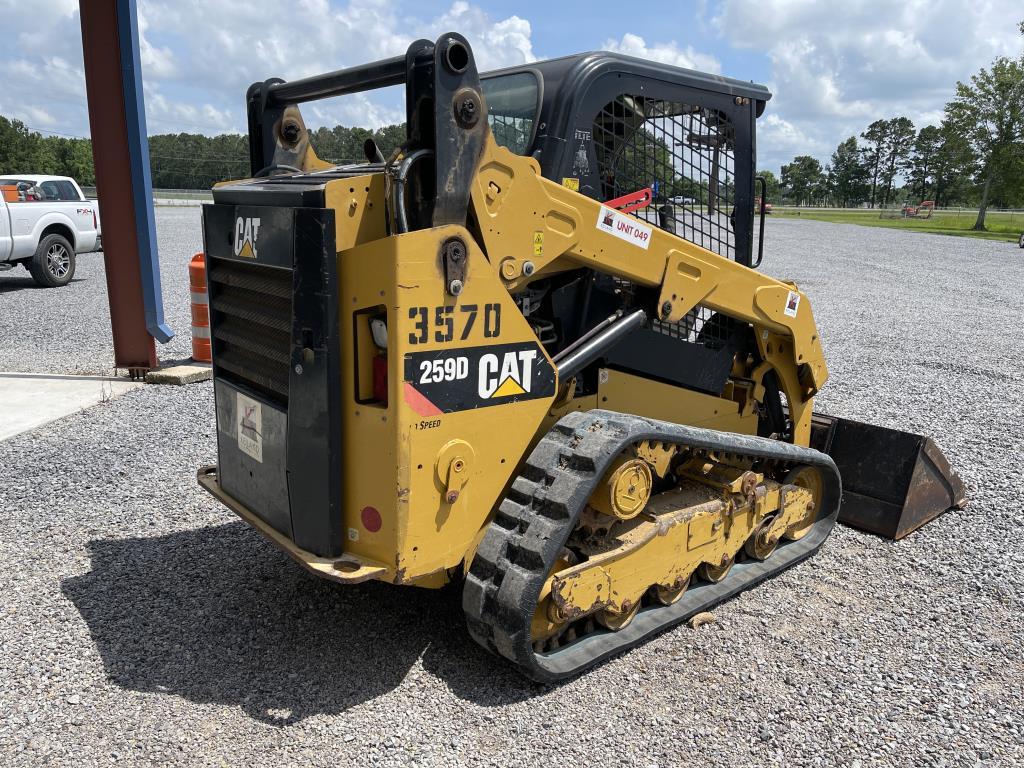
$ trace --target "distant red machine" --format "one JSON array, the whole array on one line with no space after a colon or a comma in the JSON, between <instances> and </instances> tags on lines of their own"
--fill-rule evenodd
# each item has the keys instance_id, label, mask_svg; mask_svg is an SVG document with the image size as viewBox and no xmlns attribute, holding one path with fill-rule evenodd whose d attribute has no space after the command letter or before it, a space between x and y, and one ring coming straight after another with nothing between
<instances>
[{"instance_id":1,"label":"distant red machine","mask_svg":"<svg viewBox=\"0 0 1024 768\"><path fill-rule=\"evenodd\" d=\"M935 205L935 200L927 200L922 202L917 206L912 206L908 203L903 206L902 213L904 218L922 218L926 219L931 217L934 211Z\"/></svg>"}]
</instances>

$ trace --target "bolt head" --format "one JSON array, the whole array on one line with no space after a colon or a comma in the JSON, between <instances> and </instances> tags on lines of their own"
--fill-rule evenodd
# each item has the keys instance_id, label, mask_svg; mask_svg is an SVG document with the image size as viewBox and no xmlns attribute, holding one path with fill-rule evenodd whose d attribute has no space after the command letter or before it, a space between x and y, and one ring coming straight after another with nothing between
<instances>
[{"instance_id":1,"label":"bolt head","mask_svg":"<svg viewBox=\"0 0 1024 768\"><path fill-rule=\"evenodd\" d=\"M661 306L661 311L662 317L668 318L672 311L672 303L666 300Z\"/></svg>"},{"instance_id":2,"label":"bolt head","mask_svg":"<svg viewBox=\"0 0 1024 768\"><path fill-rule=\"evenodd\" d=\"M463 292L464 286L463 281L456 279L450 282L448 289L450 294L454 296L458 296Z\"/></svg>"},{"instance_id":3,"label":"bolt head","mask_svg":"<svg viewBox=\"0 0 1024 768\"><path fill-rule=\"evenodd\" d=\"M452 490L447 493L445 499L448 504L452 504L456 502L459 496L459 492Z\"/></svg>"},{"instance_id":4,"label":"bolt head","mask_svg":"<svg viewBox=\"0 0 1024 768\"><path fill-rule=\"evenodd\" d=\"M525 276L530 276L534 273L535 269L535 264L531 261L527 261L523 263L522 271Z\"/></svg>"},{"instance_id":5,"label":"bolt head","mask_svg":"<svg viewBox=\"0 0 1024 768\"><path fill-rule=\"evenodd\" d=\"M456 93L453 102L453 108L455 119L461 127L468 129L476 125L479 119L480 107L477 94L471 88L465 88Z\"/></svg>"},{"instance_id":6,"label":"bolt head","mask_svg":"<svg viewBox=\"0 0 1024 768\"><path fill-rule=\"evenodd\" d=\"M288 122L282 128L282 136L286 142L293 144L297 142L299 138L299 127L296 123Z\"/></svg>"}]
</instances>

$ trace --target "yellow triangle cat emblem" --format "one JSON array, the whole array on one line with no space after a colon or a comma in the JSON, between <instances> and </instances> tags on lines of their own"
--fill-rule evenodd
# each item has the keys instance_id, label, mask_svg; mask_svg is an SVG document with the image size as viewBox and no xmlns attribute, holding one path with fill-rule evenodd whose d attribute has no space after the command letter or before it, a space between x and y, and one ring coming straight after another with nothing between
<instances>
[{"instance_id":1,"label":"yellow triangle cat emblem","mask_svg":"<svg viewBox=\"0 0 1024 768\"><path fill-rule=\"evenodd\" d=\"M256 257L251 244L247 239L243 244L238 254L239 257L250 258L255 259Z\"/></svg>"},{"instance_id":2,"label":"yellow triangle cat emblem","mask_svg":"<svg viewBox=\"0 0 1024 768\"><path fill-rule=\"evenodd\" d=\"M509 376L504 381L492 395L491 398L505 397L509 396L526 394L526 392L519 383Z\"/></svg>"}]
</instances>

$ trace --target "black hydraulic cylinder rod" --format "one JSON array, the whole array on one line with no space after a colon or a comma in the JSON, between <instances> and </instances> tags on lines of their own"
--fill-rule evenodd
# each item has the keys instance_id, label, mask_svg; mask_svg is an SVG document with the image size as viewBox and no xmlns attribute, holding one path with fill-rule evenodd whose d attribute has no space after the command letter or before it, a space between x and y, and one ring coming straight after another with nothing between
<instances>
[{"instance_id":1,"label":"black hydraulic cylinder rod","mask_svg":"<svg viewBox=\"0 0 1024 768\"><path fill-rule=\"evenodd\" d=\"M558 362L557 367L559 381L565 381L573 376L635 330L642 326L647 318L646 314L643 309L639 309L623 317L592 337Z\"/></svg>"},{"instance_id":2,"label":"black hydraulic cylinder rod","mask_svg":"<svg viewBox=\"0 0 1024 768\"><path fill-rule=\"evenodd\" d=\"M269 86L267 100L270 105L279 106L356 93L405 83L407 75L407 60L405 55L288 82L276 83Z\"/></svg>"}]
</instances>

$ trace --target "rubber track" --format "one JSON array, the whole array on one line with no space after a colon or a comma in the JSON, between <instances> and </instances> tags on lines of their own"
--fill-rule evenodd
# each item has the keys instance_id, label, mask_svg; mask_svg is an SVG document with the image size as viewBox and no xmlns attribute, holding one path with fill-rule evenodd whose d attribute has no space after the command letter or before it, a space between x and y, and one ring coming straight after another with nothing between
<instances>
[{"instance_id":1,"label":"rubber track","mask_svg":"<svg viewBox=\"0 0 1024 768\"><path fill-rule=\"evenodd\" d=\"M698 612L703 611L814 554L834 526L841 496L840 476L831 458L817 451L774 440L678 425L604 410L569 413L537 444L503 499L475 555L464 585L463 606L471 636L482 646L518 665L525 674L539 681L550 682L569 677L606 658L625 651ZM675 605L644 607L631 624L617 632L600 630L546 655L534 653L529 628L544 583L586 503L608 466L623 449L641 440L659 440L668 443L771 460L789 465L808 464L822 468L824 491L817 522L800 541L782 543L769 560L737 563L721 584L694 584Z\"/></svg>"}]
</instances>

